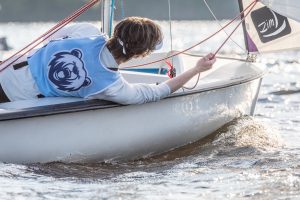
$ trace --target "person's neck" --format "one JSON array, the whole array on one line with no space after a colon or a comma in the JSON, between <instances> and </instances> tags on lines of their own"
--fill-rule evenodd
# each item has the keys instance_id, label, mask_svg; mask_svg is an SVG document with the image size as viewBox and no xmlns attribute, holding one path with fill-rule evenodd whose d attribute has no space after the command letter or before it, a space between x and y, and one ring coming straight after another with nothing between
<instances>
[{"instance_id":1,"label":"person's neck","mask_svg":"<svg viewBox=\"0 0 300 200\"><path fill-rule=\"evenodd\" d=\"M118 65L122 64L124 62L122 60L117 58L115 54L114 56L114 53L111 51L109 50L111 49L108 49L110 52Z\"/></svg>"},{"instance_id":2,"label":"person's neck","mask_svg":"<svg viewBox=\"0 0 300 200\"><path fill-rule=\"evenodd\" d=\"M108 50L111 54L118 65L123 64L121 63L125 63L124 62L122 59L118 58L117 57L114 52L114 51L111 50L109 46L110 45L106 45L106 46Z\"/></svg>"},{"instance_id":3,"label":"person's neck","mask_svg":"<svg viewBox=\"0 0 300 200\"><path fill-rule=\"evenodd\" d=\"M113 56L117 64L119 65L123 63L124 62L119 59L117 59Z\"/></svg>"}]
</instances>

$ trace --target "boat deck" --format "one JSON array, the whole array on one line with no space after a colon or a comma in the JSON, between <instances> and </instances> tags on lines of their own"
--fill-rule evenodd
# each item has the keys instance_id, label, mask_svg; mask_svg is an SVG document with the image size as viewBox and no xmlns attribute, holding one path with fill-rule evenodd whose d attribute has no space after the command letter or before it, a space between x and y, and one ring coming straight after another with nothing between
<instances>
[{"instance_id":1,"label":"boat deck","mask_svg":"<svg viewBox=\"0 0 300 200\"><path fill-rule=\"evenodd\" d=\"M30 100L18 101L0 104L0 121L11 120L17 119L51 115L74 112L109 108L123 106L112 102L101 100L93 100L77 98L53 97L51 98L46 98ZM191 94L205 92L211 90L215 90L247 82L258 78L262 76L264 72L260 70L254 65L250 63L234 62L223 67L219 67L212 72L202 77L199 82L197 87L192 90L179 90L175 93L169 96L168 98L172 98ZM189 86L195 84L192 80Z\"/></svg>"}]
</instances>

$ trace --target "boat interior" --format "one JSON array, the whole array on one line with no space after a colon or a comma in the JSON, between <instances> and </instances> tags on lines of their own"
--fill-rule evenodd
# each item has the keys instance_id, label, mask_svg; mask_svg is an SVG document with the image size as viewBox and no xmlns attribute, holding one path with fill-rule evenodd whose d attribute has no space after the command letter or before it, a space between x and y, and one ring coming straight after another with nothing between
<instances>
[{"instance_id":1,"label":"boat interior","mask_svg":"<svg viewBox=\"0 0 300 200\"><path fill-rule=\"evenodd\" d=\"M52 97L50 98L45 98L19 101L4 103L0 104L0 121L20 118L37 116L85 110L90 109L97 109L111 107L122 106L115 103L101 100L85 99L68 97ZM196 76L186 84L185 89L180 89L168 97L169 98L184 95L191 93L197 93L205 91L212 90L249 81L250 80L255 79L264 73L263 67L249 62L238 61L227 59L217 59L217 61L212 69L206 72L201 73L199 80L197 76ZM126 80L131 83L136 83L159 84L171 78L166 73L169 68L168 64L164 61L159 62L132 69L125 69L120 71ZM193 57L185 55L178 55L170 59L170 61L176 70L177 76L194 65L200 57ZM120 66L120 68L126 68L131 66L144 64L166 58L173 52L169 52L167 53L155 53L143 58L134 59Z\"/></svg>"}]
</instances>

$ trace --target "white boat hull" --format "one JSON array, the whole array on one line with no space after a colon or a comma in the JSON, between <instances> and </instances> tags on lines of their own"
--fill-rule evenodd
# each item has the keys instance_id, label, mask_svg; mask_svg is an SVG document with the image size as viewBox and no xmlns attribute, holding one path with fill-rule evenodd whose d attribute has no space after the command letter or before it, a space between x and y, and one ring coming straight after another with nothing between
<instances>
[{"instance_id":1,"label":"white boat hull","mask_svg":"<svg viewBox=\"0 0 300 200\"><path fill-rule=\"evenodd\" d=\"M21 163L28 163L60 161L67 162L100 161L115 159L131 159L152 154L157 154L198 140L210 134L229 121L242 115L250 115L253 111L261 79L259 78L247 82L213 90L192 93L185 95L180 95L165 99L159 102L130 106L123 106L44 116L0 121L1 132L0 137L0 160L4 162Z\"/></svg>"},{"instance_id":2,"label":"white boat hull","mask_svg":"<svg viewBox=\"0 0 300 200\"><path fill-rule=\"evenodd\" d=\"M0 161L12 163L43 163L56 161L69 162L82 162L133 159L161 153L204 138L228 122L239 116L253 114L263 73L258 67L250 63L240 62L236 62L223 65L216 64L213 70L203 73L197 87L192 90L179 91L167 98L157 102L140 105L123 106L99 100L87 100L72 98L47 98L35 100L21 101L0 104ZM125 72L124 77L128 77L132 82L140 82L144 79L154 82L164 81L167 77L160 75L153 75L151 80L148 74ZM195 80L189 81L189 86L194 85Z\"/></svg>"}]
</instances>

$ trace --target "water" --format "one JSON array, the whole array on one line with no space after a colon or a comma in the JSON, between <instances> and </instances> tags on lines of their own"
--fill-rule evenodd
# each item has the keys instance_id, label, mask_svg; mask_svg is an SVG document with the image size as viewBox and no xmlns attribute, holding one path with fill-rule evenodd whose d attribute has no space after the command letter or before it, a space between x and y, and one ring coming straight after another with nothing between
<instances>
[{"instance_id":1,"label":"water","mask_svg":"<svg viewBox=\"0 0 300 200\"><path fill-rule=\"evenodd\" d=\"M293 51L285 54L269 55L259 58L262 63L266 64L269 72L264 79L257 105L255 117L242 117L231 122L218 130L209 138L162 155L137 161L132 161L124 163L70 164L57 163L25 165L5 164L0 162L0 199L160 199L300 199L300 71L300 52ZM10 44L16 49L20 48L54 24L49 23L45 24L32 23L30 24L0 24L0 36L7 36ZM200 35L205 35L218 28L216 23L200 22L176 22L174 26L178 28L173 32L173 47L179 49L199 41ZM216 49L227 35L221 35L203 47L197 50L208 51ZM221 51L237 55L243 51L232 42ZM171 47L168 38L168 23L162 23L166 41L163 51ZM240 30L235 37L236 42L241 43Z\"/></svg>"}]
</instances>

